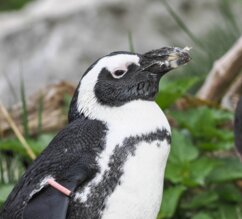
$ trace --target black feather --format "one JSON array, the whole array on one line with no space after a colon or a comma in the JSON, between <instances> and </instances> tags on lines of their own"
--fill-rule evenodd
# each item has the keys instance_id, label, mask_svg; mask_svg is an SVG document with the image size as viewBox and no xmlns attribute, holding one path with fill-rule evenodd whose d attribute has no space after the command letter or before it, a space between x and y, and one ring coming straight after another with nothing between
<instances>
[{"instance_id":1,"label":"black feather","mask_svg":"<svg viewBox=\"0 0 242 219\"><path fill-rule=\"evenodd\" d=\"M241 97L238 103L235 113L234 129L235 139L235 144L238 151L242 158L242 97Z\"/></svg>"},{"instance_id":2,"label":"black feather","mask_svg":"<svg viewBox=\"0 0 242 219\"><path fill-rule=\"evenodd\" d=\"M102 152L104 142L103 139L105 137L106 127L102 122L95 120L91 120L83 118L78 118L71 123L65 128L53 139L49 145L37 159L33 163L20 180L11 193L4 205L0 214L0 219L22 218L24 214L26 218L38 218L40 214L42 218L48 219L51 218L65 218L66 213L69 201L67 197L52 189L48 185L46 189L42 189L32 197L30 197L31 192L37 189L40 182L47 176L51 176L63 185L73 191L87 181L93 178L98 169L95 159L98 153ZM62 217L56 217L56 213L59 212ZM50 214L51 211L55 214Z\"/></svg>"}]
</instances>

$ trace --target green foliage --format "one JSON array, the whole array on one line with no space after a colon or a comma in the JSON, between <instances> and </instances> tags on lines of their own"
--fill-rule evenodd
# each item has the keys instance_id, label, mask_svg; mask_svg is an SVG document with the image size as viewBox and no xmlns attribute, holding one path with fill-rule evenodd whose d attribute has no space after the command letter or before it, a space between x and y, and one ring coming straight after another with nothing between
<instances>
[{"instance_id":1,"label":"green foliage","mask_svg":"<svg viewBox=\"0 0 242 219\"><path fill-rule=\"evenodd\" d=\"M129 49L130 52L135 52L133 41L133 39L132 34L129 30L128 35Z\"/></svg>"},{"instance_id":2,"label":"green foliage","mask_svg":"<svg viewBox=\"0 0 242 219\"><path fill-rule=\"evenodd\" d=\"M0 0L0 11L15 10L22 8L24 5L33 0Z\"/></svg>"},{"instance_id":3,"label":"green foliage","mask_svg":"<svg viewBox=\"0 0 242 219\"><path fill-rule=\"evenodd\" d=\"M67 115L68 114L70 105L71 104L72 96L68 95L70 94L65 94L64 97L64 111Z\"/></svg>"},{"instance_id":4,"label":"green foliage","mask_svg":"<svg viewBox=\"0 0 242 219\"><path fill-rule=\"evenodd\" d=\"M227 121L232 120L233 116L230 112L219 110L206 107L201 107L199 108L191 109L184 112L171 112L172 115L180 125L180 127L186 129L195 137L196 144L201 148L208 151L215 151L221 149L230 149L234 145L230 143L233 141L233 132L227 129L225 130L218 128Z\"/></svg>"},{"instance_id":5,"label":"green foliage","mask_svg":"<svg viewBox=\"0 0 242 219\"><path fill-rule=\"evenodd\" d=\"M238 159L230 158L223 158L225 159L220 159L221 165L220 165L216 168L216 172L215 169L211 174L208 179L208 181L216 183L230 181L238 179L242 179L242 165L239 161Z\"/></svg>"},{"instance_id":6,"label":"green foliage","mask_svg":"<svg viewBox=\"0 0 242 219\"><path fill-rule=\"evenodd\" d=\"M163 214L172 207L167 205L163 201L159 218L172 218L213 219L222 218L237 219L242 218L242 209L241 190L236 186L235 181L242 178L242 166L238 159L230 157L228 152L233 148L233 132L225 127L225 123L233 119L233 115L226 111L205 107L201 107L181 112L174 110L167 111L175 120L178 125L177 129L173 131L173 139L171 152L166 171L166 184L165 191L177 186L186 186L186 190L179 199L179 204L175 203L172 206L177 210L170 214ZM205 79L206 75L212 67L215 60L222 56L234 43L241 36L241 25L239 25L232 9L232 3L236 1L222 0L219 3L219 9L221 13L222 25L213 28L204 36L197 37L172 8L167 1L162 1L170 14L174 19L182 30L188 35L191 40L191 45L194 49L190 52L193 59L191 63L183 68L182 74L178 76L187 78L188 75L199 75L201 79ZM158 100L161 107L171 106L173 97L169 94L170 90L176 89L176 86L171 86L167 94L164 92ZM164 98L169 95L168 101ZM215 154L221 154L220 158ZM197 89L200 83L197 83Z\"/></svg>"},{"instance_id":7,"label":"green foliage","mask_svg":"<svg viewBox=\"0 0 242 219\"><path fill-rule=\"evenodd\" d=\"M176 80L172 82L166 81L160 84L160 93L158 94L157 101L159 105L166 108L166 114L170 115L176 122L176 128L172 128L172 143L171 150L167 165L165 177L165 184L163 200L158 219L185 219L189 218L196 219L215 219L220 218L237 219L241 218L242 206L242 194L240 189L235 182L242 178L242 166L238 159L230 155L230 152L233 147L233 132L226 126L233 118L233 114L230 112L205 106L195 108L191 108L185 111L180 111L175 108L174 102L186 94L197 81L197 79L192 78L185 80ZM0 140L0 201L0 206L11 190L12 186L24 172L26 163L30 164L31 161L19 141L14 138L9 138ZM40 134L32 138L28 137L27 140L35 154L39 155L45 147L53 138L55 134ZM71 100L70 96L66 95L64 100L66 113ZM38 113L41 114L40 108Z\"/></svg>"},{"instance_id":8,"label":"green foliage","mask_svg":"<svg viewBox=\"0 0 242 219\"><path fill-rule=\"evenodd\" d=\"M170 107L177 99L181 97L191 88L197 83L198 79L197 77L192 77L190 78L182 79L178 81L178 80L172 81L174 82L169 82L166 80L161 80L160 85L160 91L156 98L156 102L159 103L160 107L163 109Z\"/></svg>"},{"instance_id":9,"label":"green foliage","mask_svg":"<svg viewBox=\"0 0 242 219\"><path fill-rule=\"evenodd\" d=\"M22 109L22 122L24 130L24 134L27 138L29 136L28 119L27 102L26 100L25 89L24 81L21 75L21 79L20 84L21 82L20 91L21 95Z\"/></svg>"},{"instance_id":10,"label":"green foliage","mask_svg":"<svg viewBox=\"0 0 242 219\"><path fill-rule=\"evenodd\" d=\"M195 215L191 218L194 219L211 219L213 218L208 215L209 214L203 213L199 213Z\"/></svg>"},{"instance_id":11,"label":"green foliage","mask_svg":"<svg viewBox=\"0 0 242 219\"><path fill-rule=\"evenodd\" d=\"M171 79L179 76L179 78L190 76L199 76L200 80L193 89L194 91L198 89L206 77L207 73L212 69L214 62L227 52L236 41L240 37L242 33L242 29L238 19L233 9L237 6L238 10L241 10L241 6L242 4L238 4L238 0L218 0L217 3L219 6L216 11L219 15L221 20L219 25L214 25L211 29L207 29L205 34L197 36L194 32L183 20L179 14L172 8L172 4L167 0L161 0L161 7L164 6L169 13L172 19L177 23L177 27L184 31L185 34L189 37L190 41L188 45L184 45L184 42L171 42L174 44L181 47L187 46L192 47L191 54L192 60L189 64L185 66L180 70L180 74L172 74L168 77Z\"/></svg>"},{"instance_id":12,"label":"green foliage","mask_svg":"<svg viewBox=\"0 0 242 219\"><path fill-rule=\"evenodd\" d=\"M162 79L160 85L160 92L157 96L156 102L174 119L176 126L172 132L172 144L165 175L165 185L162 205L157 219L186 219L190 218L195 219L242 219L242 194L241 189L236 182L242 179L242 165L236 157L231 156L234 144L233 133L226 125L232 121L233 117L232 113L219 109L211 108L206 106L195 108L191 108L185 111L178 111L174 106L175 101L183 96L199 85L213 65L214 61L226 52L241 34L241 30L233 13L231 5L229 0L220 0L220 9L223 21L220 23L224 25L215 27L209 31L207 35L197 38L176 13L166 0L164 4L168 11L178 24L191 39L191 46L195 48L190 52L193 60L190 64L184 67L183 73L178 80L169 81ZM3 203L13 186L22 174L31 161L22 146L17 139L13 138L0 140L0 205ZM27 140L35 154L39 155L54 136L53 134L41 134L43 103L43 99L40 99L38 110L38 119L39 129L38 136L33 137L29 137L25 94L24 93L24 86L22 81L21 91L23 110L23 123ZM64 109L67 114L71 98L70 96L66 95L64 100L66 108ZM128 36L130 51L134 50L131 32ZM10 2L14 2L17 0L11 0L3 3L11 5ZM29 0L22 0L21 6ZM4 5L0 9L4 9Z\"/></svg>"},{"instance_id":13,"label":"green foliage","mask_svg":"<svg viewBox=\"0 0 242 219\"><path fill-rule=\"evenodd\" d=\"M0 139L0 206L5 199L9 191L11 191L12 185L14 185L23 174L26 168L26 163L28 166L31 162L29 155L22 145L19 140L14 137L8 137L10 138ZM37 155L39 155L54 137L54 134L50 133L46 134L41 134L42 124L42 116L44 104L42 95L39 100L37 109L38 113L37 112L38 118L38 131L37 136L29 136L27 103L25 93L24 81L21 76L20 86L22 88L20 89L22 106L22 123L26 140L30 146L33 152ZM70 97L66 95L64 102L69 105L70 101Z\"/></svg>"},{"instance_id":14,"label":"green foliage","mask_svg":"<svg viewBox=\"0 0 242 219\"><path fill-rule=\"evenodd\" d=\"M0 147L0 207L4 202L11 191L14 185L22 175L24 172L25 168L21 160L20 155L16 155L14 159L12 157L5 154L1 151L1 145Z\"/></svg>"},{"instance_id":15,"label":"green foliage","mask_svg":"<svg viewBox=\"0 0 242 219\"><path fill-rule=\"evenodd\" d=\"M242 193L236 184L236 180L242 179L242 165L239 160L228 153L233 147L233 132L225 125L233 120L233 113L220 109L210 108L206 106L196 108L191 108L185 111L178 111L173 107L168 108L166 111L176 122L177 127L172 129L172 143L171 150L166 169L164 197L159 214L158 219L176 218L209 219L226 218L234 219L241 218L242 202ZM158 95L163 97L158 99L159 106L166 106L167 102L165 93L168 95L172 87L177 83L182 91L179 95L176 91L175 100L187 92L193 84L189 82L184 84L182 79L181 81L166 82L165 86L160 87L163 94ZM174 102L170 101L169 106Z\"/></svg>"},{"instance_id":16,"label":"green foliage","mask_svg":"<svg viewBox=\"0 0 242 219\"><path fill-rule=\"evenodd\" d=\"M16 138L8 138L0 141L0 151L10 151L12 152L20 155L24 157L22 158L28 159L29 157L29 156L26 151L21 144ZM42 134L35 138L27 138L27 140L31 148L36 155L39 155L43 150L49 143L53 138L54 136L54 134Z\"/></svg>"},{"instance_id":17,"label":"green foliage","mask_svg":"<svg viewBox=\"0 0 242 219\"><path fill-rule=\"evenodd\" d=\"M0 198L0 206L2 205L8 196L9 192L10 193L14 186L13 184L5 184L1 185L0 183L0 195L1 193Z\"/></svg>"},{"instance_id":18,"label":"green foliage","mask_svg":"<svg viewBox=\"0 0 242 219\"><path fill-rule=\"evenodd\" d=\"M167 206L163 207L164 205L161 207L159 215L157 219L161 219L167 217L171 217L174 213L178 204L179 199L184 191L186 190L186 187L181 185L176 186L172 187L164 191L163 200L164 203L166 203L166 205Z\"/></svg>"},{"instance_id":19,"label":"green foliage","mask_svg":"<svg viewBox=\"0 0 242 219\"><path fill-rule=\"evenodd\" d=\"M26 151L21 144L16 138L8 138L0 140L0 206L1 206L14 185L23 174L26 168L26 164L30 165L31 161ZM31 148L36 155L39 155L54 137L54 134L42 134L36 137L26 138Z\"/></svg>"}]
</instances>

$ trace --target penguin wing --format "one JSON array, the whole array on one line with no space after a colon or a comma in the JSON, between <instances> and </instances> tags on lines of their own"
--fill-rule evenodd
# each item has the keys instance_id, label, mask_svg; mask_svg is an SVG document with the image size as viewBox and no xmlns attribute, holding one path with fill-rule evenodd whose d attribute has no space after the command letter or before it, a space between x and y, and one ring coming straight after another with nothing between
<instances>
[{"instance_id":1,"label":"penguin wing","mask_svg":"<svg viewBox=\"0 0 242 219\"><path fill-rule=\"evenodd\" d=\"M22 218L27 219L32 218L59 219L66 218L67 211L69 202L69 198L55 189L48 185L43 186L43 180L47 177L53 177L57 182L74 192L77 187L80 188L84 182L87 182L93 178L98 169L96 162L96 155L101 152L104 147L104 138L106 130L106 126L98 120L76 119L60 132L55 137L48 146L29 168L15 188L11 193L3 207L2 213L0 218Z\"/></svg>"}]
</instances>

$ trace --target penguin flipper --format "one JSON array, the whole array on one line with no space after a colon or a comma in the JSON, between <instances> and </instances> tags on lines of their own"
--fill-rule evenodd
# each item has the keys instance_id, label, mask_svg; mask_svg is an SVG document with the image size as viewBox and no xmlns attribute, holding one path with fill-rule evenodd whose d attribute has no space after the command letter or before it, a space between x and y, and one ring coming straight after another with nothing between
<instances>
[{"instance_id":1,"label":"penguin flipper","mask_svg":"<svg viewBox=\"0 0 242 219\"><path fill-rule=\"evenodd\" d=\"M66 217L70 198L56 189L48 185L41 190L35 194L33 196L28 203L24 209L23 214L23 219L61 219L65 219ZM81 163L77 162L73 164L73 165L70 171L64 176L68 178L66 178L58 181L60 184L68 189L72 192L76 189L76 187L81 185L88 178L87 171L84 167L80 169ZM76 171L76 174L74 175L73 171Z\"/></svg>"},{"instance_id":2,"label":"penguin flipper","mask_svg":"<svg viewBox=\"0 0 242 219\"><path fill-rule=\"evenodd\" d=\"M59 219L66 218L69 203L72 199L66 197L53 189L47 189L50 187L43 182L46 178L51 177L56 181L73 192L81 190L82 186L93 178L98 171L98 167L96 164L96 160L97 154L101 152L104 147L103 137L105 136L106 126L102 123L95 120L81 119L77 119L72 122L55 136L48 146L42 153L33 163L28 169L13 190L0 210L0 219L20 218L29 219L41 218L52 219ZM44 184L46 186L39 190L40 186ZM59 217L53 214L59 214Z\"/></svg>"},{"instance_id":3,"label":"penguin flipper","mask_svg":"<svg viewBox=\"0 0 242 219\"><path fill-rule=\"evenodd\" d=\"M66 196L60 192L49 186L45 188L38 193L34 195L25 208L23 214L23 218L26 219L44 219L42 218L49 219L64 219L66 218L66 214L69 202L69 197Z\"/></svg>"}]
</instances>

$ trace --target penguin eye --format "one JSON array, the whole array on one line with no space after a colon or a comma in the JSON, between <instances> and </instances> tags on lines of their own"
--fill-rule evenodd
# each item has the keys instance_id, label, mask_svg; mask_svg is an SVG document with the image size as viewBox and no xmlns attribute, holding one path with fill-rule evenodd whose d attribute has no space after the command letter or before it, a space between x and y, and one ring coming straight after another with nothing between
<instances>
[{"instance_id":1,"label":"penguin eye","mask_svg":"<svg viewBox=\"0 0 242 219\"><path fill-rule=\"evenodd\" d=\"M116 78L121 78L126 72L126 70L124 70L118 69L120 70L115 70L113 73L113 77Z\"/></svg>"}]
</instances>

